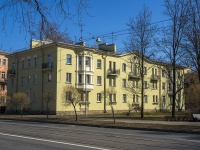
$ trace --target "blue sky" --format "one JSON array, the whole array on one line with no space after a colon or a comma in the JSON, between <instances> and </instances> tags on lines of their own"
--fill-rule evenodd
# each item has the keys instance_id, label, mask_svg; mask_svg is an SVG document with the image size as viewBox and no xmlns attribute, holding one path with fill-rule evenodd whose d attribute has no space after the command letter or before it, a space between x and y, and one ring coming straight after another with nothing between
<instances>
[{"instance_id":1,"label":"blue sky","mask_svg":"<svg viewBox=\"0 0 200 150\"><path fill-rule=\"evenodd\" d=\"M128 29L126 24L130 17L135 17L138 13L143 7L145 5L151 9L152 13L152 22L158 22L166 19L163 13L163 9L164 9L162 0L90 0L89 3L88 15L84 13L82 18L83 30L83 40L87 42L85 43L90 46L96 44L95 42L96 38L100 36L101 40L110 44L115 42L119 51L124 47L123 40L126 40L127 31L122 32L122 30ZM19 25L13 26L12 22L8 20L5 31L2 31L2 24L0 24L0 34L1 32L0 41L0 49L10 51L14 51L20 49L29 48L29 43L30 37L24 32L19 30ZM68 29L67 31L71 37L73 41L78 41L81 35L80 28L79 26L69 20L67 24L61 28L67 27ZM158 26L162 26L162 24L157 24ZM113 37L112 33L113 31Z\"/></svg>"}]
</instances>

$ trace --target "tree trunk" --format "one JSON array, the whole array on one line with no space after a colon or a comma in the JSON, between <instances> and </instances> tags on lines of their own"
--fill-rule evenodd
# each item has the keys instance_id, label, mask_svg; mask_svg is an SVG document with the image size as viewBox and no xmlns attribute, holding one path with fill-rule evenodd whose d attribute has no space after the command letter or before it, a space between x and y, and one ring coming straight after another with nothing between
<instances>
[{"instance_id":1,"label":"tree trunk","mask_svg":"<svg viewBox=\"0 0 200 150\"><path fill-rule=\"evenodd\" d=\"M114 123L115 123L114 109L113 106L111 106L112 112Z\"/></svg>"},{"instance_id":2,"label":"tree trunk","mask_svg":"<svg viewBox=\"0 0 200 150\"><path fill-rule=\"evenodd\" d=\"M20 107L21 119L23 116L23 110L21 105Z\"/></svg>"},{"instance_id":3,"label":"tree trunk","mask_svg":"<svg viewBox=\"0 0 200 150\"><path fill-rule=\"evenodd\" d=\"M48 104L50 102L47 102L47 120L48 118L49 111Z\"/></svg>"},{"instance_id":4,"label":"tree trunk","mask_svg":"<svg viewBox=\"0 0 200 150\"><path fill-rule=\"evenodd\" d=\"M141 67L140 71L142 72L140 72L141 78L141 118L144 118L144 84L143 86L144 80L144 76L143 72L144 64L144 60L143 47L142 50L142 54Z\"/></svg>"},{"instance_id":5,"label":"tree trunk","mask_svg":"<svg viewBox=\"0 0 200 150\"><path fill-rule=\"evenodd\" d=\"M75 115L76 119L76 122L78 120L77 115L76 108L74 104L72 104L74 108Z\"/></svg>"}]
</instances>

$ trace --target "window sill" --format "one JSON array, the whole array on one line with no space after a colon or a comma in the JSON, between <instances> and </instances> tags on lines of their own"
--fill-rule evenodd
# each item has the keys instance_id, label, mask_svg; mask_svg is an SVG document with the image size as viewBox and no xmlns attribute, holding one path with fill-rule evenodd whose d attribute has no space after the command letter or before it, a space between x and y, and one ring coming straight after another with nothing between
<instances>
[{"instance_id":1,"label":"window sill","mask_svg":"<svg viewBox=\"0 0 200 150\"><path fill-rule=\"evenodd\" d=\"M72 63L66 63L66 65L72 65Z\"/></svg>"},{"instance_id":2,"label":"window sill","mask_svg":"<svg viewBox=\"0 0 200 150\"><path fill-rule=\"evenodd\" d=\"M158 102L154 102L153 105L158 105Z\"/></svg>"},{"instance_id":3,"label":"window sill","mask_svg":"<svg viewBox=\"0 0 200 150\"><path fill-rule=\"evenodd\" d=\"M98 67L95 69L101 69L103 68L98 68Z\"/></svg>"},{"instance_id":4,"label":"window sill","mask_svg":"<svg viewBox=\"0 0 200 150\"><path fill-rule=\"evenodd\" d=\"M64 82L67 84L73 84L70 82Z\"/></svg>"},{"instance_id":5,"label":"window sill","mask_svg":"<svg viewBox=\"0 0 200 150\"><path fill-rule=\"evenodd\" d=\"M101 101L97 101L96 103L103 103Z\"/></svg>"},{"instance_id":6,"label":"window sill","mask_svg":"<svg viewBox=\"0 0 200 150\"><path fill-rule=\"evenodd\" d=\"M102 84L97 84L97 86L102 86Z\"/></svg>"}]
</instances>

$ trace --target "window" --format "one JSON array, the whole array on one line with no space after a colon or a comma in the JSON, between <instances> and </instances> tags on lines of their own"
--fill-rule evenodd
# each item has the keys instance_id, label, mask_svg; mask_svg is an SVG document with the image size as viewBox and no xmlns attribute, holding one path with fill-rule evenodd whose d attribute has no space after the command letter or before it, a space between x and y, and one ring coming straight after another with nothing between
<instances>
[{"instance_id":1,"label":"window","mask_svg":"<svg viewBox=\"0 0 200 150\"><path fill-rule=\"evenodd\" d=\"M109 86L112 86L112 80L113 79L109 78Z\"/></svg>"},{"instance_id":2,"label":"window","mask_svg":"<svg viewBox=\"0 0 200 150\"><path fill-rule=\"evenodd\" d=\"M101 85L101 76L97 76L97 85Z\"/></svg>"},{"instance_id":3,"label":"window","mask_svg":"<svg viewBox=\"0 0 200 150\"><path fill-rule=\"evenodd\" d=\"M31 84L30 83L30 76L31 75L27 76L27 85Z\"/></svg>"},{"instance_id":4,"label":"window","mask_svg":"<svg viewBox=\"0 0 200 150\"><path fill-rule=\"evenodd\" d=\"M101 102L101 93L97 93L97 102Z\"/></svg>"},{"instance_id":5,"label":"window","mask_svg":"<svg viewBox=\"0 0 200 150\"><path fill-rule=\"evenodd\" d=\"M113 78L113 86L116 87L116 78Z\"/></svg>"},{"instance_id":6,"label":"window","mask_svg":"<svg viewBox=\"0 0 200 150\"><path fill-rule=\"evenodd\" d=\"M162 101L165 105L166 101L165 96L162 96Z\"/></svg>"},{"instance_id":7,"label":"window","mask_svg":"<svg viewBox=\"0 0 200 150\"><path fill-rule=\"evenodd\" d=\"M90 75L86 75L86 83L89 84L90 84Z\"/></svg>"},{"instance_id":8,"label":"window","mask_svg":"<svg viewBox=\"0 0 200 150\"><path fill-rule=\"evenodd\" d=\"M36 99L36 93L34 91L33 96L33 101L37 100Z\"/></svg>"},{"instance_id":9,"label":"window","mask_svg":"<svg viewBox=\"0 0 200 150\"><path fill-rule=\"evenodd\" d=\"M5 72L2 72L2 79L3 81L6 80L6 76Z\"/></svg>"},{"instance_id":10,"label":"window","mask_svg":"<svg viewBox=\"0 0 200 150\"><path fill-rule=\"evenodd\" d=\"M138 88L139 86L137 85L139 85L138 81L135 81L135 87Z\"/></svg>"},{"instance_id":11,"label":"window","mask_svg":"<svg viewBox=\"0 0 200 150\"><path fill-rule=\"evenodd\" d=\"M72 56L69 54L67 54L66 64L72 64Z\"/></svg>"},{"instance_id":12,"label":"window","mask_svg":"<svg viewBox=\"0 0 200 150\"><path fill-rule=\"evenodd\" d=\"M165 83L162 83L162 90L165 90Z\"/></svg>"},{"instance_id":13,"label":"window","mask_svg":"<svg viewBox=\"0 0 200 150\"><path fill-rule=\"evenodd\" d=\"M15 69L15 63L13 61L12 65L12 69Z\"/></svg>"},{"instance_id":14,"label":"window","mask_svg":"<svg viewBox=\"0 0 200 150\"><path fill-rule=\"evenodd\" d=\"M126 79L123 79L122 82L122 87L126 87Z\"/></svg>"},{"instance_id":15,"label":"window","mask_svg":"<svg viewBox=\"0 0 200 150\"><path fill-rule=\"evenodd\" d=\"M153 103L158 103L158 96L157 95L153 95Z\"/></svg>"},{"instance_id":16,"label":"window","mask_svg":"<svg viewBox=\"0 0 200 150\"><path fill-rule=\"evenodd\" d=\"M157 69L155 69L155 76L157 76Z\"/></svg>"},{"instance_id":17,"label":"window","mask_svg":"<svg viewBox=\"0 0 200 150\"><path fill-rule=\"evenodd\" d=\"M144 103L148 103L147 95L144 95Z\"/></svg>"},{"instance_id":18,"label":"window","mask_svg":"<svg viewBox=\"0 0 200 150\"><path fill-rule=\"evenodd\" d=\"M34 75L33 78L33 83L36 84L36 77L38 76Z\"/></svg>"},{"instance_id":19,"label":"window","mask_svg":"<svg viewBox=\"0 0 200 150\"><path fill-rule=\"evenodd\" d=\"M157 82L152 82L152 85L153 89L157 89Z\"/></svg>"},{"instance_id":20,"label":"window","mask_svg":"<svg viewBox=\"0 0 200 150\"><path fill-rule=\"evenodd\" d=\"M97 61L97 68L101 68L101 60L99 58Z\"/></svg>"},{"instance_id":21,"label":"window","mask_svg":"<svg viewBox=\"0 0 200 150\"><path fill-rule=\"evenodd\" d=\"M152 76L154 76L154 68L152 68Z\"/></svg>"},{"instance_id":22,"label":"window","mask_svg":"<svg viewBox=\"0 0 200 150\"><path fill-rule=\"evenodd\" d=\"M24 85L24 77L21 77L21 85Z\"/></svg>"},{"instance_id":23,"label":"window","mask_svg":"<svg viewBox=\"0 0 200 150\"><path fill-rule=\"evenodd\" d=\"M116 94L113 94L113 102L116 102Z\"/></svg>"},{"instance_id":24,"label":"window","mask_svg":"<svg viewBox=\"0 0 200 150\"><path fill-rule=\"evenodd\" d=\"M3 59L2 65L5 66L6 66L6 59Z\"/></svg>"},{"instance_id":25,"label":"window","mask_svg":"<svg viewBox=\"0 0 200 150\"><path fill-rule=\"evenodd\" d=\"M165 77L165 70L162 70L162 77Z\"/></svg>"},{"instance_id":26,"label":"window","mask_svg":"<svg viewBox=\"0 0 200 150\"><path fill-rule=\"evenodd\" d=\"M14 86L14 80L15 79L11 78L11 86Z\"/></svg>"},{"instance_id":27,"label":"window","mask_svg":"<svg viewBox=\"0 0 200 150\"><path fill-rule=\"evenodd\" d=\"M34 62L33 66L36 67L37 65L37 57L34 57Z\"/></svg>"},{"instance_id":28,"label":"window","mask_svg":"<svg viewBox=\"0 0 200 150\"><path fill-rule=\"evenodd\" d=\"M144 89L145 89L149 88L147 86L147 81L144 81Z\"/></svg>"},{"instance_id":29,"label":"window","mask_svg":"<svg viewBox=\"0 0 200 150\"><path fill-rule=\"evenodd\" d=\"M173 98L174 97L170 96L170 104L172 104Z\"/></svg>"},{"instance_id":30,"label":"window","mask_svg":"<svg viewBox=\"0 0 200 150\"><path fill-rule=\"evenodd\" d=\"M51 82L51 73L48 73L48 82Z\"/></svg>"},{"instance_id":31,"label":"window","mask_svg":"<svg viewBox=\"0 0 200 150\"><path fill-rule=\"evenodd\" d=\"M86 56L85 59L86 63L85 61L86 65L87 66L89 67L90 65L90 57Z\"/></svg>"},{"instance_id":32,"label":"window","mask_svg":"<svg viewBox=\"0 0 200 150\"><path fill-rule=\"evenodd\" d=\"M124 62L122 65L122 72L126 72L126 64Z\"/></svg>"},{"instance_id":33,"label":"window","mask_svg":"<svg viewBox=\"0 0 200 150\"><path fill-rule=\"evenodd\" d=\"M123 103L126 103L126 94L123 94Z\"/></svg>"},{"instance_id":34,"label":"window","mask_svg":"<svg viewBox=\"0 0 200 150\"><path fill-rule=\"evenodd\" d=\"M147 73L147 67L144 67L143 70L143 74L146 75Z\"/></svg>"},{"instance_id":35,"label":"window","mask_svg":"<svg viewBox=\"0 0 200 150\"><path fill-rule=\"evenodd\" d=\"M71 83L71 73L66 73L66 81L67 83Z\"/></svg>"},{"instance_id":36,"label":"window","mask_svg":"<svg viewBox=\"0 0 200 150\"><path fill-rule=\"evenodd\" d=\"M31 62L30 58L28 58L27 61L27 67L30 68Z\"/></svg>"},{"instance_id":37,"label":"window","mask_svg":"<svg viewBox=\"0 0 200 150\"><path fill-rule=\"evenodd\" d=\"M116 62L113 62L113 70L116 70Z\"/></svg>"},{"instance_id":38,"label":"window","mask_svg":"<svg viewBox=\"0 0 200 150\"><path fill-rule=\"evenodd\" d=\"M82 64L82 56L79 56L79 66L83 65Z\"/></svg>"},{"instance_id":39,"label":"window","mask_svg":"<svg viewBox=\"0 0 200 150\"><path fill-rule=\"evenodd\" d=\"M138 103L139 102L138 98L139 100L139 96L134 94L133 97L133 103Z\"/></svg>"},{"instance_id":40,"label":"window","mask_svg":"<svg viewBox=\"0 0 200 150\"><path fill-rule=\"evenodd\" d=\"M1 90L4 91L5 91L5 85L3 83L1 86Z\"/></svg>"},{"instance_id":41,"label":"window","mask_svg":"<svg viewBox=\"0 0 200 150\"><path fill-rule=\"evenodd\" d=\"M112 61L109 61L109 69L112 70Z\"/></svg>"},{"instance_id":42,"label":"window","mask_svg":"<svg viewBox=\"0 0 200 150\"><path fill-rule=\"evenodd\" d=\"M72 96L71 98L72 94L71 92L66 92L66 101L71 101L71 100Z\"/></svg>"},{"instance_id":43,"label":"window","mask_svg":"<svg viewBox=\"0 0 200 150\"><path fill-rule=\"evenodd\" d=\"M79 83L82 83L82 76L83 75L79 74L78 79Z\"/></svg>"},{"instance_id":44,"label":"window","mask_svg":"<svg viewBox=\"0 0 200 150\"><path fill-rule=\"evenodd\" d=\"M22 59L22 63L21 66L22 64L22 69L24 69L25 63L24 59L23 61Z\"/></svg>"},{"instance_id":45,"label":"window","mask_svg":"<svg viewBox=\"0 0 200 150\"><path fill-rule=\"evenodd\" d=\"M109 101L112 102L112 94L109 94Z\"/></svg>"},{"instance_id":46,"label":"window","mask_svg":"<svg viewBox=\"0 0 200 150\"><path fill-rule=\"evenodd\" d=\"M172 89L171 84L170 82L168 85L168 90L171 90Z\"/></svg>"}]
</instances>

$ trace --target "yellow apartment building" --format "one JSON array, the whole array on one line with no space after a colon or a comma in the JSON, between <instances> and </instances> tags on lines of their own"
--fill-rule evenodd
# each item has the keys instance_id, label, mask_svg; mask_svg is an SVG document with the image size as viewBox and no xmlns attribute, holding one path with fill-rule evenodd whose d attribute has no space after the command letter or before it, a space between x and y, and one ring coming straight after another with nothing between
<instances>
[{"instance_id":1,"label":"yellow apartment building","mask_svg":"<svg viewBox=\"0 0 200 150\"><path fill-rule=\"evenodd\" d=\"M6 104L7 88L7 76L8 64L8 60L6 56L8 55L8 53L1 51L0 52L0 111L2 114L5 110L6 105L4 104Z\"/></svg>"},{"instance_id":2,"label":"yellow apartment building","mask_svg":"<svg viewBox=\"0 0 200 150\"><path fill-rule=\"evenodd\" d=\"M128 104L141 104L141 81L139 68L140 56L138 53L126 54L117 54L115 44L100 44L98 49L93 48L86 46L84 42L77 44L54 43L46 41L32 41L30 49L14 53L9 55L9 66L8 95L11 96L16 92L26 92L31 101L30 108L30 112L35 113L44 112L46 109L46 103L45 103L42 95L46 92L51 92L54 100L49 103L49 107L52 114L61 114L73 112L73 107L64 107L62 97L62 90L65 85L72 85L76 87L81 94L82 102L77 107L78 113L85 113L85 109L89 113L101 113L105 111L110 111L109 99L112 99L115 111L123 112L128 110ZM171 65L150 60L145 57L144 68L144 111L171 110L172 90L172 84L169 77L171 74ZM177 69L177 88L183 85L184 74L184 68L179 66ZM181 106L184 110L184 101L183 90L180 90L177 95L177 108ZM108 97L104 97L104 93L109 87L114 87L116 92Z\"/></svg>"}]
</instances>

